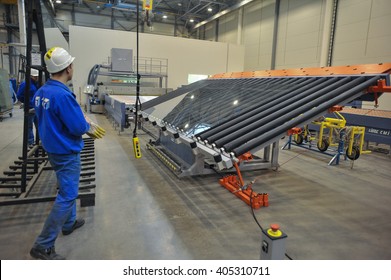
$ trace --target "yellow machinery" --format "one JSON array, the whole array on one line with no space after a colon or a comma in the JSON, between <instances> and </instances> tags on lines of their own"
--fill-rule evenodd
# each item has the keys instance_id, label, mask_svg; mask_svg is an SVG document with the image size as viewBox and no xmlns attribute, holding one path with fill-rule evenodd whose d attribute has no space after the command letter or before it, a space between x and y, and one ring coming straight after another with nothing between
<instances>
[{"instance_id":1,"label":"yellow machinery","mask_svg":"<svg viewBox=\"0 0 391 280\"><path fill-rule=\"evenodd\" d=\"M347 126L347 131L346 135L348 138L348 146L346 150L346 155L349 159L354 160L358 159L360 155L366 153L370 153L370 151L363 150L364 140L365 131L365 127L355 126L349 126L348 128Z\"/></svg>"},{"instance_id":2,"label":"yellow machinery","mask_svg":"<svg viewBox=\"0 0 391 280\"><path fill-rule=\"evenodd\" d=\"M319 119L312 122L315 125L319 125L319 130L318 137L313 136L309 130L307 124L303 129L299 129L298 133L293 135L294 142L299 145L303 143L303 141L311 143L312 141L317 139L317 148L322 152L326 152L330 146L334 147L338 147L338 154L343 153L345 147L346 149L346 155L349 159L354 160L358 159L361 154L371 152L363 150L365 130L365 127L357 126L346 126L346 121L342 114L338 112L343 108L339 106L335 106L329 111L334 113L336 117L334 118L328 117Z\"/></svg>"},{"instance_id":3,"label":"yellow machinery","mask_svg":"<svg viewBox=\"0 0 391 280\"><path fill-rule=\"evenodd\" d=\"M339 112L335 111L334 113L338 118L325 118L322 120L315 121L312 123L320 126L317 145L318 149L322 152L325 152L329 146L338 146L340 131L345 128L346 124L346 120ZM328 136L326 134L327 132L324 130L328 130Z\"/></svg>"}]
</instances>

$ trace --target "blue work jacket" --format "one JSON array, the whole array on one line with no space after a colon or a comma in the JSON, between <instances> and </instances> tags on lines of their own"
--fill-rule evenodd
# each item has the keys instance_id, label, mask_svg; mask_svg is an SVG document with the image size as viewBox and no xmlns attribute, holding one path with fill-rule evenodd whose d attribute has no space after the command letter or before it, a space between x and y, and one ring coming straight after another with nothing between
<instances>
[{"instance_id":1,"label":"blue work jacket","mask_svg":"<svg viewBox=\"0 0 391 280\"><path fill-rule=\"evenodd\" d=\"M31 78L30 87L29 94L30 94L29 98L30 98L29 108L34 108L34 96L37 90L37 86L36 82L32 79ZM26 85L26 83L24 80L19 86L19 88L17 93L17 97L20 102L25 103L24 97Z\"/></svg>"},{"instance_id":2,"label":"blue work jacket","mask_svg":"<svg viewBox=\"0 0 391 280\"><path fill-rule=\"evenodd\" d=\"M82 139L82 135L89 131L90 126L86 120L74 94L69 89L66 85L56 80L50 79L36 93L34 97L35 112L38 119L38 131L44 148L48 153L61 154L66 154L77 153L82 150L84 143Z\"/></svg>"}]
</instances>

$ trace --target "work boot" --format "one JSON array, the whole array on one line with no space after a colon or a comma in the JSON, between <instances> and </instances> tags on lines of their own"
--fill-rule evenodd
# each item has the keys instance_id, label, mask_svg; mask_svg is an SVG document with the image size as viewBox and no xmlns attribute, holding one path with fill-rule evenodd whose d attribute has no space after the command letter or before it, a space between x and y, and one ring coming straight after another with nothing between
<instances>
[{"instance_id":1,"label":"work boot","mask_svg":"<svg viewBox=\"0 0 391 280\"><path fill-rule=\"evenodd\" d=\"M62 234L64 235L68 235L72 233L75 230L81 227L85 224L85 220L83 219L77 219L74 223L71 229L69 230L62 230Z\"/></svg>"},{"instance_id":2,"label":"work boot","mask_svg":"<svg viewBox=\"0 0 391 280\"><path fill-rule=\"evenodd\" d=\"M65 260L65 257L64 257L60 255L55 252L55 248L53 245L53 247L46 249L42 249L33 247L30 251L30 255L34 258L36 259L47 260Z\"/></svg>"}]
</instances>

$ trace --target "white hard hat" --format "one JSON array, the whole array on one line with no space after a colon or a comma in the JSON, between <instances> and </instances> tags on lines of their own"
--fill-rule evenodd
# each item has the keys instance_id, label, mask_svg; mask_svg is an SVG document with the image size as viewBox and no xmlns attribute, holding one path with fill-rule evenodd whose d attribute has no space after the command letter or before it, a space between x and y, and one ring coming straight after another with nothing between
<instances>
[{"instance_id":1,"label":"white hard hat","mask_svg":"<svg viewBox=\"0 0 391 280\"><path fill-rule=\"evenodd\" d=\"M54 47L49 50L46 53L44 57L45 62L47 69L49 73L57 73L61 71L67 67L74 61L75 57L73 57L64 49L60 47Z\"/></svg>"},{"instance_id":2,"label":"white hard hat","mask_svg":"<svg viewBox=\"0 0 391 280\"><path fill-rule=\"evenodd\" d=\"M31 71L30 75L35 77L39 76L39 71L36 69L31 69Z\"/></svg>"}]
</instances>

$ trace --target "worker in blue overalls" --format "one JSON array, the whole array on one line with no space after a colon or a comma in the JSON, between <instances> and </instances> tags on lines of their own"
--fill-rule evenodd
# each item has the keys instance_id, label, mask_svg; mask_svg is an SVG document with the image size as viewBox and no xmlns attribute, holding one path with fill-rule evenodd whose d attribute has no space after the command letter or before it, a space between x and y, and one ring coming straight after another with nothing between
<instances>
[{"instance_id":1,"label":"worker in blue overalls","mask_svg":"<svg viewBox=\"0 0 391 280\"><path fill-rule=\"evenodd\" d=\"M39 71L35 69L31 69L30 77L31 83L30 81L29 98L30 96L29 104L29 108L32 109L34 108L34 103L33 98L38 88L38 84L37 83L38 81ZM34 142L33 123L37 128L37 123L36 118L34 113L30 113L28 117L28 144L33 146ZM17 93L17 99L26 106L25 104L25 100L24 96L26 87L26 83L24 80L20 85L18 90Z\"/></svg>"},{"instance_id":2,"label":"worker in blue overalls","mask_svg":"<svg viewBox=\"0 0 391 280\"><path fill-rule=\"evenodd\" d=\"M81 166L80 153L84 144L82 135L86 133L94 139L103 137L105 131L85 116L78 104L75 96L65 84L72 79L74 58L64 48L53 47L44 56L46 67L52 77L36 93L34 97L35 110L38 121L38 129L43 147L48 154L48 158L56 174L58 185L58 193L50 213L46 220L41 233L37 238L30 252L31 256L38 259L66 259L55 251L55 241L61 230L64 235L68 235L85 224L84 219L76 219L76 200L78 193Z\"/></svg>"}]
</instances>

